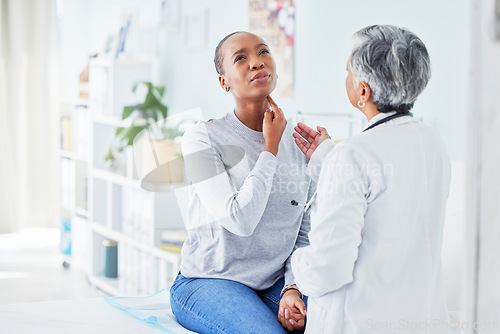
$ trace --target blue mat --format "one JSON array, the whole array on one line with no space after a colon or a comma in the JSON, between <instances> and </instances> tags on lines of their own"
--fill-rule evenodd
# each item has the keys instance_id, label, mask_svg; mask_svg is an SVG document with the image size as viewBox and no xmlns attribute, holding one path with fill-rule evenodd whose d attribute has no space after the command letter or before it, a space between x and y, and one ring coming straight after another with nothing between
<instances>
[{"instance_id":1,"label":"blue mat","mask_svg":"<svg viewBox=\"0 0 500 334\"><path fill-rule=\"evenodd\" d=\"M178 323L170 308L170 297L168 292L164 290L161 290L154 295L142 297L112 297L102 296L107 303L116 308L125 311L135 318L155 326L165 332L171 334L195 333L184 328Z\"/></svg>"}]
</instances>

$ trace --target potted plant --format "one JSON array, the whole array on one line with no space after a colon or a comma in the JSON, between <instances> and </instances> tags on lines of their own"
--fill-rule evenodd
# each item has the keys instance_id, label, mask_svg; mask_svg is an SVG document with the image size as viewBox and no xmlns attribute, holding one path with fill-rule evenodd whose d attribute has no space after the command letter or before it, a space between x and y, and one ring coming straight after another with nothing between
<instances>
[{"instance_id":1,"label":"potted plant","mask_svg":"<svg viewBox=\"0 0 500 334\"><path fill-rule=\"evenodd\" d=\"M108 166L112 167L124 153L125 149L130 146L134 146L134 158L141 178L146 175L141 175L151 170L155 167L152 163L160 161L164 164L176 159L181 160L182 156L180 152L180 144L173 142L175 138L182 136L183 132L179 129L179 125L174 127L168 126L166 121L168 113L168 107L161 100L165 92L165 86L155 86L150 82L143 81L136 83L131 89L135 93L140 84L144 85L147 89L145 97L143 102L135 105L124 106L122 114L122 120L128 120L131 124L126 127L120 127L116 129L115 135L106 155L105 160ZM174 173L170 170L172 166L167 166L167 173L157 173L154 182L175 183L173 182L182 182L183 170ZM183 168L178 161L175 164L175 169ZM153 160L151 156L151 150L154 155Z\"/></svg>"}]
</instances>

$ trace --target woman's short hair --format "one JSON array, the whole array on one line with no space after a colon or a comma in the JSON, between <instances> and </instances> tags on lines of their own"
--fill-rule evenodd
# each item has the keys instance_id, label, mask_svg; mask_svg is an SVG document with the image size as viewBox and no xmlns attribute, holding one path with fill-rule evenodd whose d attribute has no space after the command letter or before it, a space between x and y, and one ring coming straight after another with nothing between
<instances>
[{"instance_id":1,"label":"woman's short hair","mask_svg":"<svg viewBox=\"0 0 500 334\"><path fill-rule=\"evenodd\" d=\"M370 87L374 103L380 112L396 111L400 113L409 113L420 93L424 90L431 76L431 68L429 55L423 42L414 34L408 30L399 27L386 25L374 25L360 30L353 35L354 45L348 61L356 88L360 82L366 82Z\"/></svg>"},{"instance_id":2,"label":"woman's short hair","mask_svg":"<svg viewBox=\"0 0 500 334\"><path fill-rule=\"evenodd\" d=\"M223 73L222 61L223 61L220 49L221 49L225 41L234 34L242 32L243 31L236 31L229 34L222 39L218 44L215 50L214 61L215 66L216 70L219 75L222 75Z\"/></svg>"}]
</instances>

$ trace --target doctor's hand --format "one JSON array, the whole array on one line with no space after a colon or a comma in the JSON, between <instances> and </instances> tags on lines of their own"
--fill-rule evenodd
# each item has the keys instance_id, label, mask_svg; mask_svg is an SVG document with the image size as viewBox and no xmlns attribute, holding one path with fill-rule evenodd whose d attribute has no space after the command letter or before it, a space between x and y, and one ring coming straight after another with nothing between
<instances>
[{"instance_id":1,"label":"doctor's hand","mask_svg":"<svg viewBox=\"0 0 500 334\"><path fill-rule=\"evenodd\" d=\"M279 144L287 123L286 119L281 109L276 104L272 98L268 95L267 99L270 105L271 109L265 112L264 116L263 125L263 134L265 142L264 150L270 152L276 156L278 152Z\"/></svg>"},{"instance_id":2,"label":"doctor's hand","mask_svg":"<svg viewBox=\"0 0 500 334\"><path fill-rule=\"evenodd\" d=\"M299 330L303 329L305 325L306 311L306 307L298 291L294 289L289 289L291 290L286 291L280 301L278 319L282 326L289 331Z\"/></svg>"},{"instance_id":3,"label":"doctor's hand","mask_svg":"<svg viewBox=\"0 0 500 334\"><path fill-rule=\"evenodd\" d=\"M317 126L317 131L302 123L300 121L294 129L296 131L293 136L297 145L301 151L305 154L309 160L318 146L325 140L330 138L325 128Z\"/></svg>"}]
</instances>

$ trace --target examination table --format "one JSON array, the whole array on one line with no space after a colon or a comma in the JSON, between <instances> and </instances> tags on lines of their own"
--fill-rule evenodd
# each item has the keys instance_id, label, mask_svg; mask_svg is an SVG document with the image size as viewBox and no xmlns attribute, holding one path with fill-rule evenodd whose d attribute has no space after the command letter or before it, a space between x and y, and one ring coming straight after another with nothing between
<instances>
[{"instance_id":1,"label":"examination table","mask_svg":"<svg viewBox=\"0 0 500 334\"><path fill-rule=\"evenodd\" d=\"M165 310L161 325L149 323L145 319L139 320L137 316L126 311L112 306L103 298L94 298L90 299L42 302L0 305L0 333L16 334L20 333L53 334L83 334L96 333L115 334L122 333L146 334L164 333L179 334L194 333L185 329L177 323L169 307Z\"/></svg>"},{"instance_id":2,"label":"examination table","mask_svg":"<svg viewBox=\"0 0 500 334\"><path fill-rule=\"evenodd\" d=\"M90 334L122 334L159 334L163 333L176 334L194 333L183 328L174 319L169 309L168 312L172 320L168 323L164 322L162 328L158 327L135 318L130 313L112 306L102 298L91 299L60 301L0 305L0 333L17 334ZM456 325L458 316L457 312L452 312L451 316ZM456 326L452 326L452 333L458 333Z\"/></svg>"}]
</instances>

